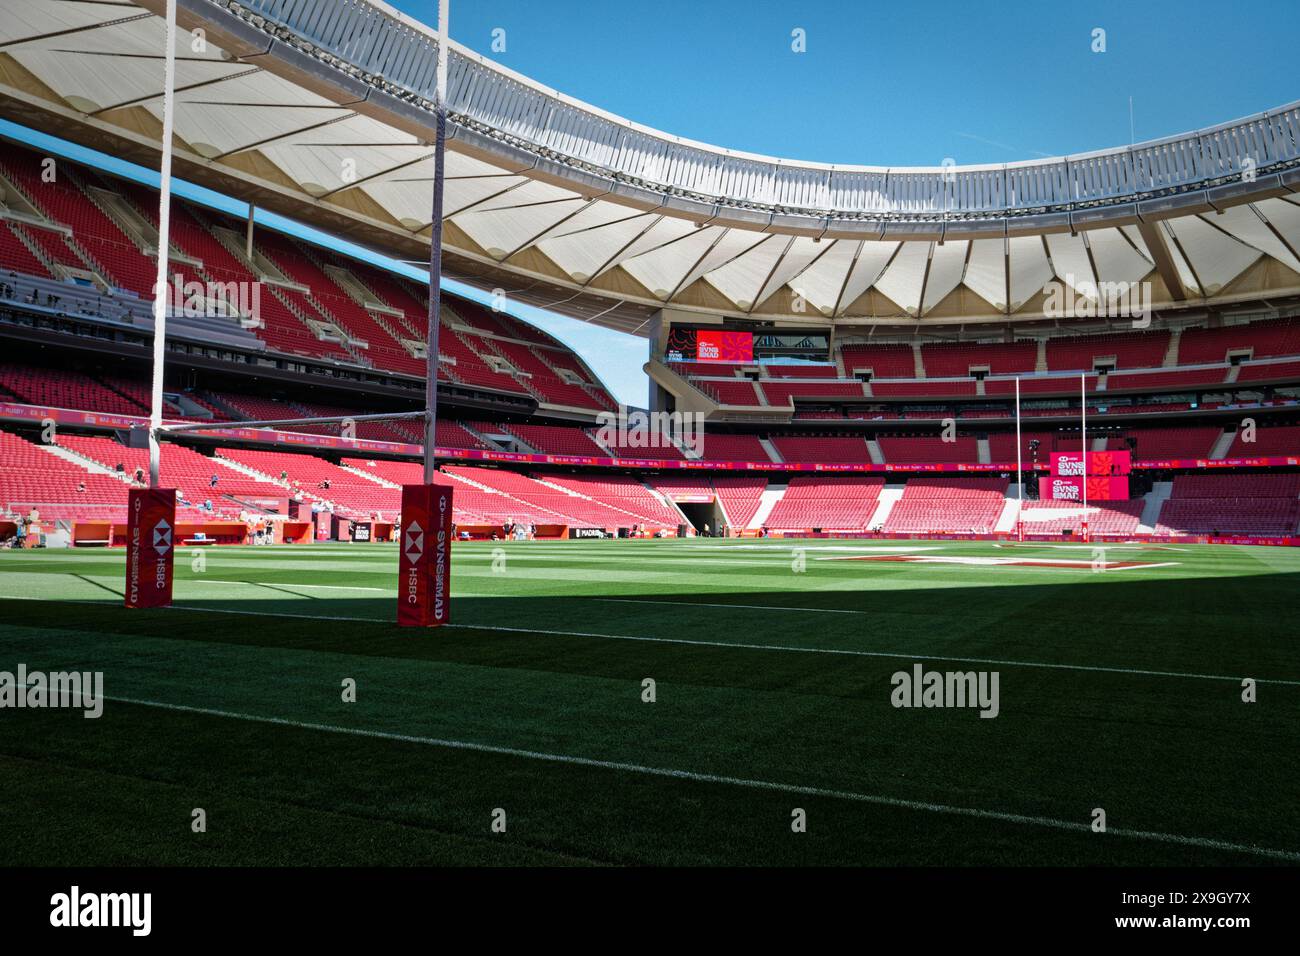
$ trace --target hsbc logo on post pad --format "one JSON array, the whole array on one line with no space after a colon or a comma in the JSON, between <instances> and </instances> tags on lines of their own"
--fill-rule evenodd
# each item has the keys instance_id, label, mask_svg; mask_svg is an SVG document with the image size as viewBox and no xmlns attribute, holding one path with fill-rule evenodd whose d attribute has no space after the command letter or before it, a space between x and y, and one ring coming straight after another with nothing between
<instances>
[{"instance_id":1,"label":"hsbc logo on post pad","mask_svg":"<svg viewBox=\"0 0 1300 956\"><path fill-rule=\"evenodd\" d=\"M172 547L172 526L166 519L161 519L153 528L153 545L155 550L160 556L164 556Z\"/></svg>"},{"instance_id":2,"label":"hsbc logo on post pad","mask_svg":"<svg viewBox=\"0 0 1300 956\"><path fill-rule=\"evenodd\" d=\"M400 626L427 627L449 623L451 517L452 513L452 488L440 485L403 485L401 559L398 605L398 622Z\"/></svg>"},{"instance_id":3,"label":"hsbc logo on post pad","mask_svg":"<svg viewBox=\"0 0 1300 956\"><path fill-rule=\"evenodd\" d=\"M175 489L148 489L134 488L129 491L128 514L125 607L142 608L168 606L172 603L173 583L175 510L176 494Z\"/></svg>"},{"instance_id":4,"label":"hsbc logo on post pad","mask_svg":"<svg viewBox=\"0 0 1300 956\"><path fill-rule=\"evenodd\" d=\"M424 542L424 530L417 522L411 521L404 533L404 549L407 562L413 564L417 563L423 554Z\"/></svg>"}]
</instances>

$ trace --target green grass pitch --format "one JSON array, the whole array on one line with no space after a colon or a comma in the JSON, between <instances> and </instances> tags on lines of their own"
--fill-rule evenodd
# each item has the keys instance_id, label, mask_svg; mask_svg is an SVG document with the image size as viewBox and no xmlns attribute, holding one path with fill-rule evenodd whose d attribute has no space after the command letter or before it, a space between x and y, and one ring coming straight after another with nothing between
<instances>
[{"instance_id":1,"label":"green grass pitch","mask_svg":"<svg viewBox=\"0 0 1300 956\"><path fill-rule=\"evenodd\" d=\"M1105 561L1151 565L1094 571L1092 547L951 542L714 540L456 543L453 555L453 626L428 632L395 628L396 548L379 544L179 551L174 609L123 610L123 552L0 552L0 670L102 670L107 705L97 721L71 709L0 709L1 835L11 864L1293 864L1300 861L1300 670L1296 621L1300 550L1219 546L1107 547ZM975 710L894 708L891 676L918 663L938 671L997 671L1000 714L983 720ZM959 563L842 559L895 554L965 559ZM1062 565L983 563L988 558L1080 562ZM1257 680L1257 702L1242 702L1242 679ZM193 809L206 811L207 833L191 832ZM806 833L791 827L795 808L805 811ZM1106 832L1093 831L1095 808L1105 810ZM346 679L356 681L356 702L342 699ZM644 679L654 680L655 702L643 701ZM492 830L495 810L504 810L505 833Z\"/></svg>"}]
</instances>

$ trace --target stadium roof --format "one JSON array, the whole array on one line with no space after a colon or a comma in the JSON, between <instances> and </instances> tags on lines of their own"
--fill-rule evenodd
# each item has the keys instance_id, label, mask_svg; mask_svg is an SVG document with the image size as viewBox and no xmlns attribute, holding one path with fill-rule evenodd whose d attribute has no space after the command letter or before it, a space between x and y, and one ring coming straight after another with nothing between
<instances>
[{"instance_id":1,"label":"stadium roof","mask_svg":"<svg viewBox=\"0 0 1300 956\"><path fill-rule=\"evenodd\" d=\"M776 320L783 327L1001 322L1042 319L1046 284L1055 278L1087 292L1090 283L1150 281L1154 306L1223 304L1300 294L1300 102L1205 130L1117 149L1003 165L914 168L829 165L738 153L660 133L577 101L451 44L444 269L448 275L561 313L640 333L657 309ZM436 39L432 30L378 2L359 0L179 0L181 27L204 30L204 45L182 33L177 53L176 174L400 258L426 259L430 226L432 109ZM0 0L0 109L8 118L144 164L157 166L162 104L163 0Z\"/></svg>"}]
</instances>

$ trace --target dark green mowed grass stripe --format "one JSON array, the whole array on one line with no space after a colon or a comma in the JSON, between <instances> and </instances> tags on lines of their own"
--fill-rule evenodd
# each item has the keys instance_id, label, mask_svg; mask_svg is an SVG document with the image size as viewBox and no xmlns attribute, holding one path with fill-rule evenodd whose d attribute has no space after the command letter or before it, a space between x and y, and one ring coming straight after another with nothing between
<instances>
[{"instance_id":1,"label":"dark green mowed grass stripe","mask_svg":"<svg viewBox=\"0 0 1300 956\"><path fill-rule=\"evenodd\" d=\"M702 782L670 780L596 768L576 767L390 741L356 738L122 705L115 708L111 724L91 730L79 716L52 712L23 713L23 748L41 756L0 756L13 806L4 827L25 838L8 844L8 861L14 865L141 864L389 864L514 865L592 863L693 865L998 864L1237 864L1259 862L1248 854L1139 841L1115 835L1075 832ZM789 826L795 807L807 813L808 832L795 835ZM208 833L190 832L194 808L206 811ZM492 814L505 810L506 833L491 833Z\"/></svg>"},{"instance_id":2,"label":"dark green mowed grass stripe","mask_svg":"<svg viewBox=\"0 0 1300 956\"><path fill-rule=\"evenodd\" d=\"M1237 683L1002 667L1003 713L983 721L970 712L895 710L887 705L892 660L463 629L423 635L389 627L185 611L130 613L116 608L12 601L0 636L0 663L105 669L110 694L477 742L1084 821L1094 805L1106 808L1112 824L1295 850L1300 848L1295 792L1299 689L1265 684L1257 705L1241 704ZM816 799L808 835L789 834L790 796L694 782L673 781L111 704L101 722L33 712L0 714L19 734L4 734L16 791L35 795L23 814L36 814L53 779L71 795L55 812L102 861L131 842L139 856L175 862L304 862L328 843L320 862L1204 862L1240 856L1012 825ZM458 588L495 597L459 598L457 620L534 629L1065 662L1281 678L1298 677L1291 633L1294 559L1285 553L1210 548L1141 557L1181 562L1178 568L1114 574L809 561L806 574L792 574L785 554L720 568L712 548L701 566L679 543L611 542L607 551L574 550L570 579L546 578L562 550L509 546L506 574L490 573L490 550L457 549ZM288 548L209 553L207 573L261 581L361 584L384 576L371 549L322 549L319 569ZM112 816L172 800L177 787L224 800L244 826L207 852L190 835L143 823L111 847ZM237 597L200 604L239 610L392 617L392 598L299 597L231 586ZM121 556L99 553L0 561L0 594L10 569L121 577ZM699 602L864 610L863 616L705 607ZM506 801L515 800L507 837L486 834L487 812ZM400 836L392 827L419 829L408 855L367 854ZM337 701L343 671L361 683L358 705ZM452 789L430 809L413 790L433 783ZM338 841L332 813L358 828L358 842ZM659 681L659 703L639 702L643 677ZM178 564L178 596L204 576ZM988 545L944 545L953 554L998 554ZM239 772L255 755L282 776ZM592 595L663 601L663 606L598 602ZM229 738L244 741L245 751L211 763ZM194 738L189 748L172 739L177 726ZM656 574L638 586L635 571L649 564ZM601 567L623 572L613 584L600 578ZM383 749L389 763L360 759Z\"/></svg>"}]
</instances>

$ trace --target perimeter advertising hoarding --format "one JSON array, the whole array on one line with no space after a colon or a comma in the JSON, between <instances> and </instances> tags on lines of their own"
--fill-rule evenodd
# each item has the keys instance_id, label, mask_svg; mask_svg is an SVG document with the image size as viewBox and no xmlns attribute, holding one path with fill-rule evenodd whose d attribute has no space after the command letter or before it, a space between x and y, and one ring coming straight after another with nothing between
<instances>
[{"instance_id":1,"label":"perimeter advertising hoarding","mask_svg":"<svg viewBox=\"0 0 1300 956\"><path fill-rule=\"evenodd\" d=\"M446 486L431 485L403 485L402 492L401 528L399 563L398 625L406 627L433 627L449 623L450 599L450 552L452 537L452 489Z\"/></svg>"},{"instance_id":2,"label":"perimeter advertising hoarding","mask_svg":"<svg viewBox=\"0 0 1300 956\"><path fill-rule=\"evenodd\" d=\"M131 488L128 495L128 513L125 606L129 608L165 607L172 604L176 489Z\"/></svg>"}]
</instances>

